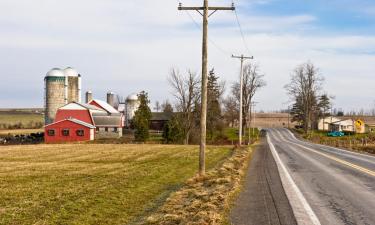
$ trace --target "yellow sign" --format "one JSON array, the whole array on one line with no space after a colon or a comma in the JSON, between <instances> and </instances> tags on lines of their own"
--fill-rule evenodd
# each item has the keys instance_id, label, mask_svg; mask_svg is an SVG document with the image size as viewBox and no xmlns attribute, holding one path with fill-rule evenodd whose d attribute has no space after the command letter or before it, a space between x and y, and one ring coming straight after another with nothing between
<instances>
[{"instance_id":1,"label":"yellow sign","mask_svg":"<svg viewBox=\"0 0 375 225\"><path fill-rule=\"evenodd\" d=\"M361 120L357 120L355 123L356 131L358 133L362 132L362 128L364 124L365 123Z\"/></svg>"}]
</instances>

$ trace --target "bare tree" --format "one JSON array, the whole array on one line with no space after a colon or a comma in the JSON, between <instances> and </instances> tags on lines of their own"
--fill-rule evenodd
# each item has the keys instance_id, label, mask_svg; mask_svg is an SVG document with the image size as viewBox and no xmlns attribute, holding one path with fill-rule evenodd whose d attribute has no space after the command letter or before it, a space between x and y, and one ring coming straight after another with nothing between
<instances>
[{"instance_id":1,"label":"bare tree","mask_svg":"<svg viewBox=\"0 0 375 225\"><path fill-rule=\"evenodd\" d=\"M170 104L169 100L165 100L161 105L161 108L162 112L167 113L173 113L173 107L171 103Z\"/></svg>"},{"instance_id":2,"label":"bare tree","mask_svg":"<svg viewBox=\"0 0 375 225\"><path fill-rule=\"evenodd\" d=\"M239 106L237 101L233 96L229 96L223 100L223 114L227 124L228 125L231 127L235 126L235 122L238 120L239 108L238 110Z\"/></svg>"},{"instance_id":3,"label":"bare tree","mask_svg":"<svg viewBox=\"0 0 375 225\"><path fill-rule=\"evenodd\" d=\"M314 66L311 62L307 62L307 63L297 66L291 76L291 82L285 86L286 89L291 97L295 100L299 100L302 113L303 117L303 125L305 132L312 128L313 117L316 109L317 99L318 93L322 88L323 78L319 74L319 69Z\"/></svg>"},{"instance_id":4,"label":"bare tree","mask_svg":"<svg viewBox=\"0 0 375 225\"><path fill-rule=\"evenodd\" d=\"M194 109L194 105L199 95L199 84L200 82L196 74L190 71L188 73L186 76L180 74L178 70L172 69L171 73L168 79L169 83L173 89L173 93L172 93L176 100L176 108L178 112L180 112L182 128L184 137L185 137L184 144L189 144L189 140L190 134L194 126L194 118L193 113Z\"/></svg>"},{"instance_id":5,"label":"bare tree","mask_svg":"<svg viewBox=\"0 0 375 225\"><path fill-rule=\"evenodd\" d=\"M259 66L255 64L250 63L246 65L245 65L243 73L243 106L242 111L243 109L243 115L247 115L248 112L250 112L251 103L253 100L253 98L259 89L260 89L266 85L266 83L264 79L264 75L259 73ZM233 84L232 89L232 93L238 104L240 100L240 86L239 82L237 82ZM247 125L249 121L247 116L244 116L243 126Z\"/></svg>"},{"instance_id":6,"label":"bare tree","mask_svg":"<svg viewBox=\"0 0 375 225\"><path fill-rule=\"evenodd\" d=\"M154 110L156 110L156 112L159 112L161 108L161 106L159 102L160 101L156 101L155 103Z\"/></svg>"}]
</instances>

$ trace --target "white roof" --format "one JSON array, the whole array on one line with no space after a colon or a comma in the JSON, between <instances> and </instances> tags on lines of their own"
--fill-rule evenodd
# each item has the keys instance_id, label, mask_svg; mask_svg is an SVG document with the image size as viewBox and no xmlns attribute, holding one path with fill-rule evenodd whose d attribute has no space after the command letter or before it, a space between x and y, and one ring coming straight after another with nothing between
<instances>
[{"instance_id":1,"label":"white roof","mask_svg":"<svg viewBox=\"0 0 375 225\"><path fill-rule=\"evenodd\" d=\"M110 113L119 113L119 111L118 111L106 102L101 100L94 99L89 102L90 104L93 100L94 101L99 105L105 110Z\"/></svg>"},{"instance_id":2,"label":"white roof","mask_svg":"<svg viewBox=\"0 0 375 225\"><path fill-rule=\"evenodd\" d=\"M59 68L54 68L50 70L46 75L46 77L63 77L65 76L63 71Z\"/></svg>"},{"instance_id":3,"label":"white roof","mask_svg":"<svg viewBox=\"0 0 375 225\"><path fill-rule=\"evenodd\" d=\"M60 123L64 121L69 121L74 123L79 124L86 127L93 129L97 128L91 124L85 122L74 118L67 118L69 119L65 119L60 121L55 122L51 124L46 125L45 127L48 127L55 124Z\"/></svg>"},{"instance_id":4,"label":"white roof","mask_svg":"<svg viewBox=\"0 0 375 225\"><path fill-rule=\"evenodd\" d=\"M105 112L104 110L93 105L86 104L74 102L71 102L59 108L59 109L64 110L90 110L92 112Z\"/></svg>"},{"instance_id":5,"label":"white roof","mask_svg":"<svg viewBox=\"0 0 375 225\"><path fill-rule=\"evenodd\" d=\"M138 101L138 95L136 93L132 93L134 94L129 95L126 100L127 101Z\"/></svg>"},{"instance_id":6,"label":"white roof","mask_svg":"<svg viewBox=\"0 0 375 225\"><path fill-rule=\"evenodd\" d=\"M65 76L74 77L78 77L79 75L77 71L73 68L71 67L66 67L68 68L64 69L64 71L63 71Z\"/></svg>"}]
</instances>

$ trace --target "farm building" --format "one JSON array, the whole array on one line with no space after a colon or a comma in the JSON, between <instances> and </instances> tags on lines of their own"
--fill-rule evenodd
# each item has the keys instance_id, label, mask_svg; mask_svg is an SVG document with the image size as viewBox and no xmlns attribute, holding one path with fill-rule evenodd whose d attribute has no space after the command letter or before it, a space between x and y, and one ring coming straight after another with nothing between
<instances>
[{"instance_id":1,"label":"farm building","mask_svg":"<svg viewBox=\"0 0 375 225\"><path fill-rule=\"evenodd\" d=\"M344 120L336 117L330 116L328 117L323 118L318 121L318 130L323 131L329 131L330 129L330 124L333 123Z\"/></svg>"},{"instance_id":2,"label":"farm building","mask_svg":"<svg viewBox=\"0 0 375 225\"><path fill-rule=\"evenodd\" d=\"M152 112L152 116L150 121L150 125L149 125L151 130L160 131L162 131L166 123L168 123L171 119L173 115L173 113L161 112Z\"/></svg>"},{"instance_id":3,"label":"farm building","mask_svg":"<svg viewBox=\"0 0 375 225\"><path fill-rule=\"evenodd\" d=\"M355 132L353 133L366 133L366 124L361 120L346 119L338 121L329 124L329 130L334 131Z\"/></svg>"},{"instance_id":4,"label":"farm building","mask_svg":"<svg viewBox=\"0 0 375 225\"><path fill-rule=\"evenodd\" d=\"M124 116L107 103L99 100L92 100L90 104L86 104L75 102L70 103L58 109L56 115L54 123L46 126L45 129L45 142L48 143L75 141L85 141L103 138L117 138L122 136L122 129L124 125ZM87 136L81 137L82 136L77 137L76 130L77 124L88 127L94 130L94 134L87 139ZM62 130L73 130L64 135L60 134ZM50 135L54 133L57 135Z\"/></svg>"},{"instance_id":5,"label":"farm building","mask_svg":"<svg viewBox=\"0 0 375 225\"><path fill-rule=\"evenodd\" d=\"M95 136L95 126L77 119L70 118L68 119L60 120L60 121L50 124L45 127L45 143L55 143L68 142L85 141L89 141L94 140Z\"/></svg>"}]
</instances>

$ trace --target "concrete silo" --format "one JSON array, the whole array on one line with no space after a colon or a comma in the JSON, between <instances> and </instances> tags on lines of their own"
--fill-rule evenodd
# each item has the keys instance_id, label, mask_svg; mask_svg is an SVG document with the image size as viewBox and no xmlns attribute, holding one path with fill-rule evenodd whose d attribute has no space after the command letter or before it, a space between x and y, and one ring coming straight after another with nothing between
<instances>
[{"instance_id":1,"label":"concrete silo","mask_svg":"<svg viewBox=\"0 0 375 225\"><path fill-rule=\"evenodd\" d=\"M137 94L130 94L126 99L125 105L126 123L126 127L128 127L130 126L130 122L133 118L140 105L140 102Z\"/></svg>"},{"instance_id":2,"label":"concrete silo","mask_svg":"<svg viewBox=\"0 0 375 225\"><path fill-rule=\"evenodd\" d=\"M54 120L57 110L61 107L71 102L81 102L81 77L76 70L70 67L65 68L67 69L62 70L58 68L54 68L48 72L44 80L45 84L45 124L47 125L54 122Z\"/></svg>"},{"instance_id":3,"label":"concrete silo","mask_svg":"<svg viewBox=\"0 0 375 225\"><path fill-rule=\"evenodd\" d=\"M115 107L115 93L113 92L108 92L107 95L107 103L113 107Z\"/></svg>"},{"instance_id":4,"label":"concrete silo","mask_svg":"<svg viewBox=\"0 0 375 225\"><path fill-rule=\"evenodd\" d=\"M76 70L70 67L66 67L68 68L64 69L64 73L66 78L67 89L66 91L67 103L74 102L81 102L81 77Z\"/></svg>"},{"instance_id":5,"label":"concrete silo","mask_svg":"<svg viewBox=\"0 0 375 225\"><path fill-rule=\"evenodd\" d=\"M62 70L58 68L54 68L48 72L44 79L45 85L45 124L47 125L54 122L54 119L58 108L66 104L67 99L66 96L67 85L65 75Z\"/></svg>"}]
</instances>

